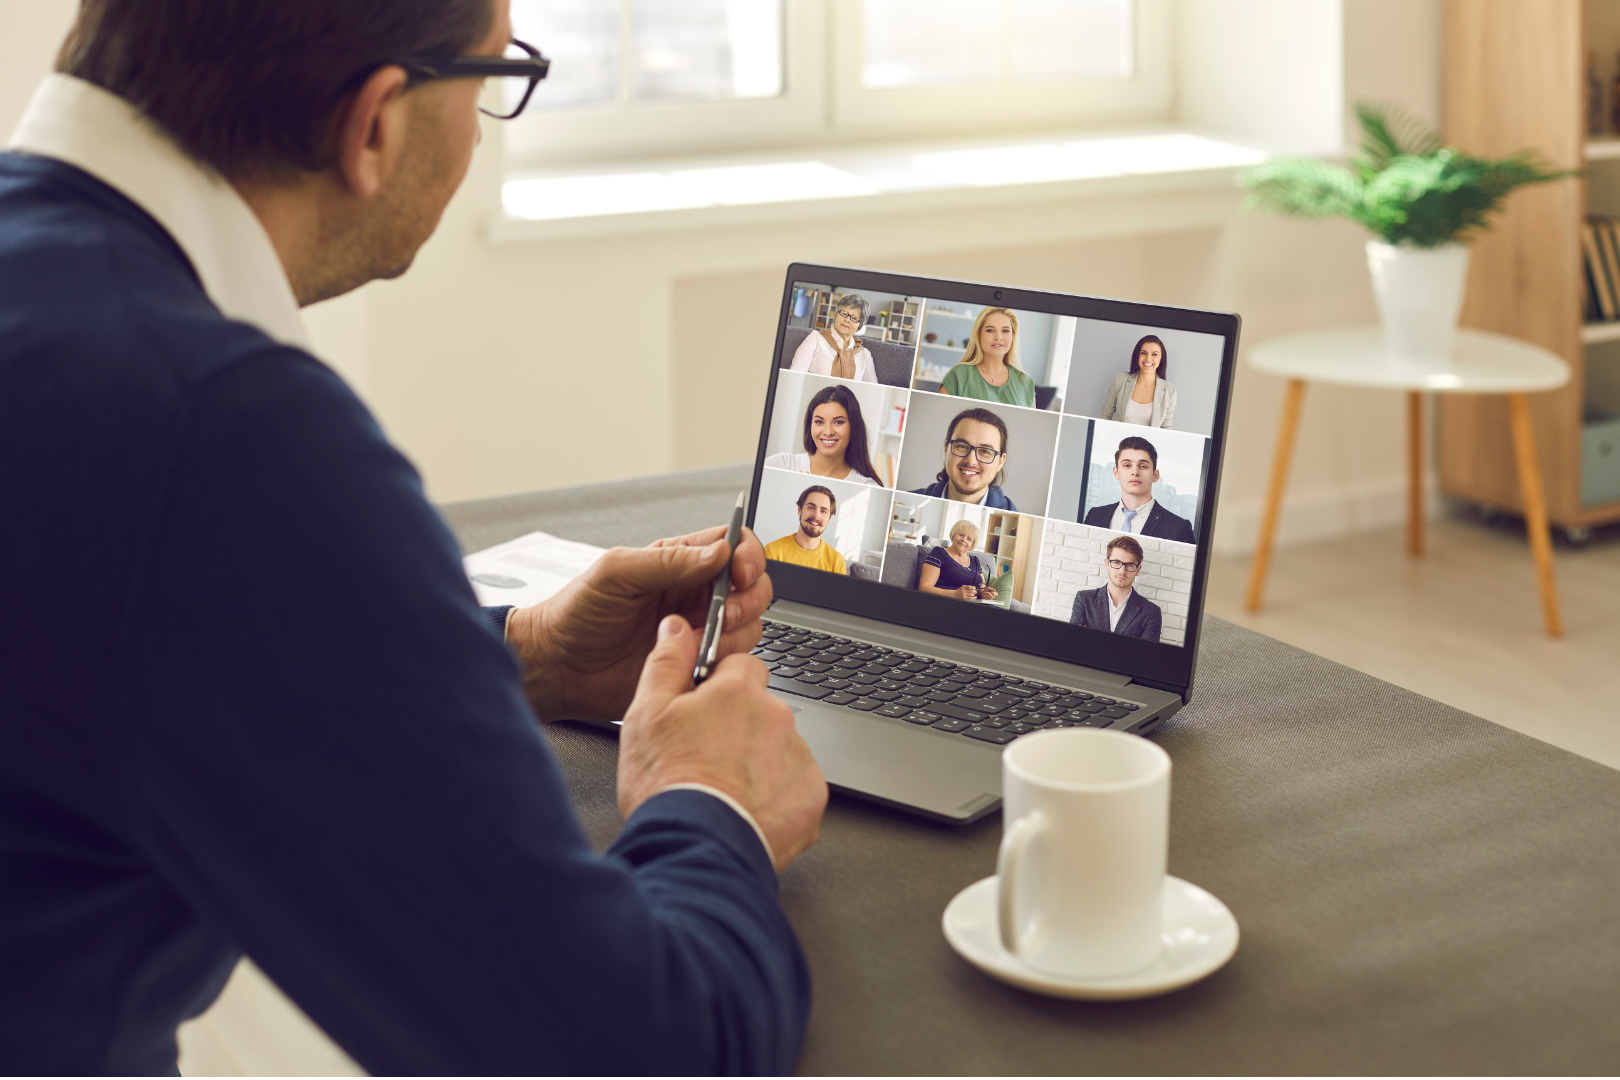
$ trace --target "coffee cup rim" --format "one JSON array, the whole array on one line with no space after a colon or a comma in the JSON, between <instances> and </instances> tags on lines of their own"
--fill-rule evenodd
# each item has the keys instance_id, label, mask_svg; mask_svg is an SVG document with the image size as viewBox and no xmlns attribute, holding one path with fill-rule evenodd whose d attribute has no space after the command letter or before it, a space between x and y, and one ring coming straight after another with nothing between
<instances>
[{"instance_id":1,"label":"coffee cup rim","mask_svg":"<svg viewBox=\"0 0 1620 1080\"><path fill-rule=\"evenodd\" d=\"M1020 781L1055 790L1075 792L1103 792L1127 790L1152 784L1166 776L1170 770L1171 762L1168 754L1162 747L1139 736L1121 732L1081 728L1036 732L1025 735L1008 746L1003 752L1003 766ZM1071 738L1076 736L1124 739L1148 749L1154 760L1153 768L1141 776L1126 780L1102 782L1072 781L1055 779L1035 774L1020 764L1014 755L1015 751L1027 753L1027 747L1055 738Z\"/></svg>"}]
</instances>

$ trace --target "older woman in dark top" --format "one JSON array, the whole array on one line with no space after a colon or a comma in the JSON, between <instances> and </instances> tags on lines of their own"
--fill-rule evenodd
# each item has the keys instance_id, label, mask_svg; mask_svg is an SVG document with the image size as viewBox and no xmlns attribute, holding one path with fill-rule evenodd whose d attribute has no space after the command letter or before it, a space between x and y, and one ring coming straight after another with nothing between
<instances>
[{"instance_id":1,"label":"older woman in dark top","mask_svg":"<svg viewBox=\"0 0 1620 1080\"><path fill-rule=\"evenodd\" d=\"M983 578L977 561L968 553L978 536L978 528L964 518L952 526L949 546L937 546L926 556L919 574L918 591L967 600L982 599L994 599L997 595L996 590L982 585Z\"/></svg>"}]
</instances>

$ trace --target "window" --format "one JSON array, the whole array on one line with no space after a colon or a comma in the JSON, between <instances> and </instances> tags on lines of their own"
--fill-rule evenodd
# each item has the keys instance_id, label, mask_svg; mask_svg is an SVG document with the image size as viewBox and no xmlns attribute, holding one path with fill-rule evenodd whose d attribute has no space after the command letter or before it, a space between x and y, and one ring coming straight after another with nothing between
<instances>
[{"instance_id":1,"label":"window","mask_svg":"<svg viewBox=\"0 0 1620 1080\"><path fill-rule=\"evenodd\" d=\"M1168 0L512 0L515 33L553 59L551 74L524 115L506 129L508 158L515 167L547 168L579 160L667 151L760 149L866 140L978 137L997 127L1025 130L1082 123L1165 120L1171 111Z\"/></svg>"}]
</instances>

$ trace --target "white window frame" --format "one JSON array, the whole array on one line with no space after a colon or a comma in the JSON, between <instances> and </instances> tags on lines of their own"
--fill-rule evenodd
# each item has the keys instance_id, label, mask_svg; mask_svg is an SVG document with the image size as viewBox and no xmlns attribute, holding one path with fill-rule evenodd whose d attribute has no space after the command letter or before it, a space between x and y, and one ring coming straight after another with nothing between
<instances>
[{"instance_id":1,"label":"white window frame","mask_svg":"<svg viewBox=\"0 0 1620 1080\"><path fill-rule=\"evenodd\" d=\"M1015 85L978 83L927 87L867 89L862 84L864 30L862 0L829 0L833 6L832 109L829 126L840 133L863 135L904 130L920 135L952 134L965 138L981 138L990 133L982 125L997 124L1014 131L1113 122L1166 120L1174 107L1174 55L1169 0L1135 0L1135 72L1129 79L1055 78Z\"/></svg>"},{"instance_id":2,"label":"white window frame","mask_svg":"<svg viewBox=\"0 0 1620 1080\"><path fill-rule=\"evenodd\" d=\"M998 131L1039 131L1111 123L1167 121L1174 111L1174 55L1169 0L1135 0L1135 75L1124 79L1052 79L1030 84L868 89L861 86L863 26L861 0L784 0L784 91L772 98L551 111L533 108L503 129L509 171L519 172L565 168L585 163L694 153L781 150L880 138L887 142L932 138L975 139Z\"/></svg>"},{"instance_id":3,"label":"white window frame","mask_svg":"<svg viewBox=\"0 0 1620 1080\"><path fill-rule=\"evenodd\" d=\"M783 93L777 97L703 102L640 103L628 108L586 108L551 111L532 107L504 130L508 162L515 166L545 167L572 160L596 160L697 147L734 149L762 139L780 143L810 142L824 127L826 111L826 0L786 0L784 7ZM544 52L544 41L533 43Z\"/></svg>"}]
</instances>

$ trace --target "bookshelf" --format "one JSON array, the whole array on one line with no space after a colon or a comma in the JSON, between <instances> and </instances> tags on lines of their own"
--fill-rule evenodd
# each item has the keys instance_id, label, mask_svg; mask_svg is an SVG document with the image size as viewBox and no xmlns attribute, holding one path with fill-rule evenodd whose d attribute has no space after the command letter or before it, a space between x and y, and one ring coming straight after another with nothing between
<instances>
[{"instance_id":1,"label":"bookshelf","mask_svg":"<svg viewBox=\"0 0 1620 1080\"><path fill-rule=\"evenodd\" d=\"M1026 572L1030 545L1023 543L1022 532L1030 519L1024 516L1008 512L991 512L987 519L982 549L1001 565L1012 569L1015 597L1027 603L1029 591Z\"/></svg>"},{"instance_id":2,"label":"bookshelf","mask_svg":"<svg viewBox=\"0 0 1620 1080\"><path fill-rule=\"evenodd\" d=\"M1620 214L1620 135L1587 136L1586 59L1588 48L1608 63L1605 91L1614 92L1614 58L1620 50L1620 0L1445 0L1444 136L1449 144L1493 158L1532 146L1557 167L1588 170L1587 176L1515 192L1490 230L1474 242L1462 325L1526 339L1551 350L1570 363L1573 377L1568 387L1529 398L1551 522L1575 542L1585 542L1594 526L1620 520L1620 454L1600 452L1620 405L1620 323L1584 323L1586 283L1580 228L1588 212ZM1441 490L1490 510L1523 513L1504 398L1444 395L1438 402L1437 458Z\"/></svg>"}]
</instances>

